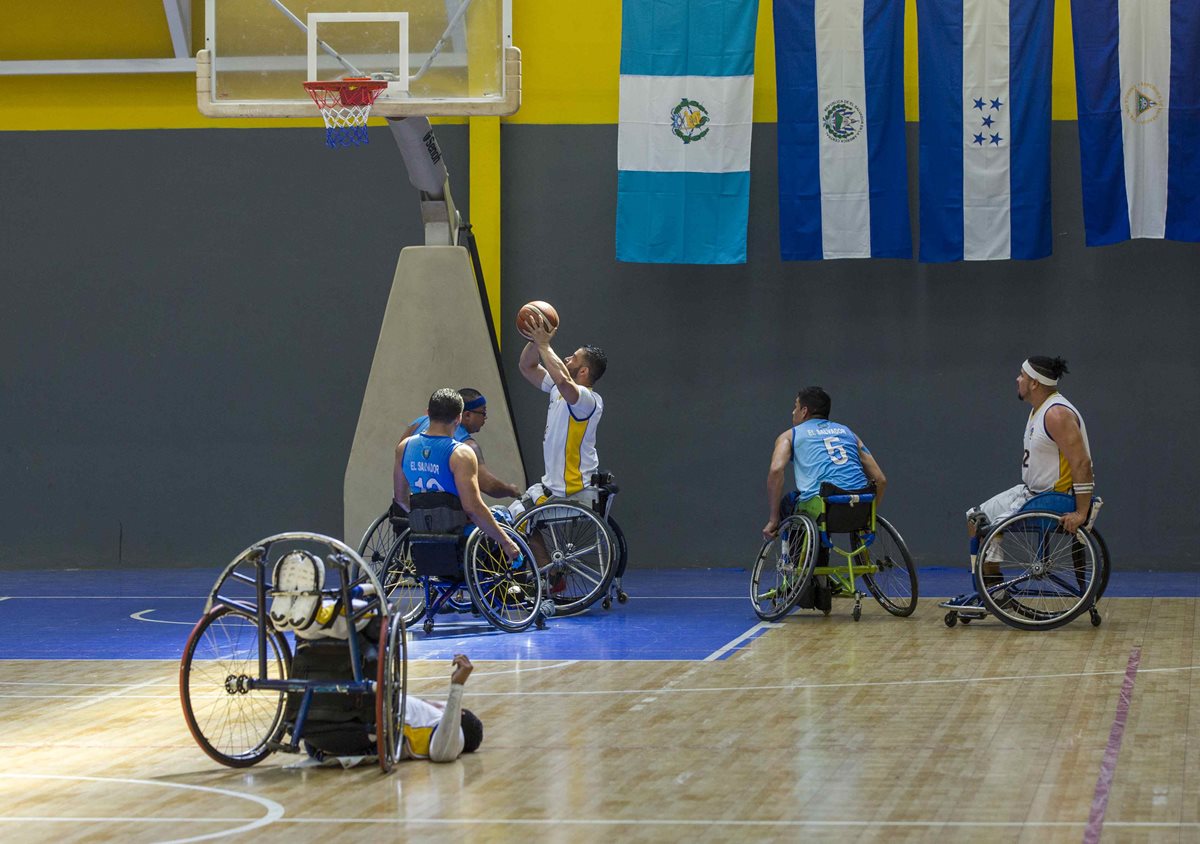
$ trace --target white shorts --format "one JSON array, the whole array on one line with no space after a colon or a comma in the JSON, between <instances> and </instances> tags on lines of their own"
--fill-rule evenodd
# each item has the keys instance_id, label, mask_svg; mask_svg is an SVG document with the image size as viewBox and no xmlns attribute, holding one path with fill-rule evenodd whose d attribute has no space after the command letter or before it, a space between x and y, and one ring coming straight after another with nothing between
<instances>
[{"instance_id":1,"label":"white shorts","mask_svg":"<svg viewBox=\"0 0 1200 844\"><path fill-rule=\"evenodd\" d=\"M1019 511L1029 499L1033 497L1033 493L1022 483L985 501L977 507L967 511L968 518L974 511L982 511L987 518L989 523L994 525L1002 519Z\"/></svg>"},{"instance_id":2,"label":"white shorts","mask_svg":"<svg viewBox=\"0 0 1200 844\"><path fill-rule=\"evenodd\" d=\"M527 510L544 502L550 498L567 498L581 503L590 508L594 508L598 499L599 491L594 487L586 487L579 492L568 496L558 496L539 482L530 486L524 494L508 505L509 511L515 519Z\"/></svg>"}]
</instances>

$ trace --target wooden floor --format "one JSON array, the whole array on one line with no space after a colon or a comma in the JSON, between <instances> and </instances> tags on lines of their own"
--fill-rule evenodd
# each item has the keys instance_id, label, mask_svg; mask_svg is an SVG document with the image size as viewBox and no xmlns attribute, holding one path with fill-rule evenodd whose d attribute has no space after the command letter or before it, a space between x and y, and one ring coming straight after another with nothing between
<instances>
[{"instance_id":1,"label":"wooden floor","mask_svg":"<svg viewBox=\"0 0 1200 844\"><path fill-rule=\"evenodd\" d=\"M1023 634L990 620L948 630L931 599L908 621L887 617L875 606L855 625L841 603L830 618L794 615L724 661L556 662L481 662L467 688L467 704L485 720L482 751L449 766L407 761L389 776L376 770L287 769L296 757L276 755L251 770L222 769L202 754L185 729L177 697L177 665L167 661L0 661L0 836L5 841L155 841L224 838L280 842L389 841L418 834L422 841L714 841L1080 841L1099 828L1105 841L1200 841L1200 688L1196 598L1108 599L1099 629L1083 619L1055 632ZM446 664L412 662L412 692L436 698L445 693Z\"/></svg>"}]
</instances>

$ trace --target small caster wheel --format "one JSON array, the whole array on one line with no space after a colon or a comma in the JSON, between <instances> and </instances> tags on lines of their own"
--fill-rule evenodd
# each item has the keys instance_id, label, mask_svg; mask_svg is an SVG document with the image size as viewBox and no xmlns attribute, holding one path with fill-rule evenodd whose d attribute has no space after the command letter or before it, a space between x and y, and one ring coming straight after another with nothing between
<instances>
[{"instance_id":1,"label":"small caster wheel","mask_svg":"<svg viewBox=\"0 0 1200 844\"><path fill-rule=\"evenodd\" d=\"M953 628L958 622L958 614L952 610L944 616L944 623L949 628Z\"/></svg>"},{"instance_id":2,"label":"small caster wheel","mask_svg":"<svg viewBox=\"0 0 1200 844\"><path fill-rule=\"evenodd\" d=\"M425 634L431 634L434 628L434 623L432 619L426 619L423 624L422 628Z\"/></svg>"},{"instance_id":3,"label":"small caster wheel","mask_svg":"<svg viewBox=\"0 0 1200 844\"><path fill-rule=\"evenodd\" d=\"M602 608L605 610L610 610L612 605L611 598L605 597L602 602Z\"/></svg>"},{"instance_id":4,"label":"small caster wheel","mask_svg":"<svg viewBox=\"0 0 1200 844\"><path fill-rule=\"evenodd\" d=\"M1090 609L1090 619L1092 626L1097 627L1102 623L1102 617L1094 607Z\"/></svg>"},{"instance_id":5,"label":"small caster wheel","mask_svg":"<svg viewBox=\"0 0 1200 844\"><path fill-rule=\"evenodd\" d=\"M973 619L968 616L960 616L961 624L966 625L970 624Z\"/></svg>"},{"instance_id":6,"label":"small caster wheel","mask_svg":"<svg viewBox=\"0 0 1200 844\"><path fill-rule=\"evenodd\" d=\"M545 630L547 627L544 616L539 613L535 620L535 628L538 630Z\"/></svg>"},{"instance_id":7,"label":"small caster wheel","mask_svg":"<svg viewBox=\"0 0 1200 844\"><path fill-rule=\"evenodd\" d=\"M618 591L617 596L618 603L623 604L627 602L629 598L628 594L623 591Z\"/></svg>"},{"instance_id":8,"label":"small caster wheel","mask_svg":"<svg viewBox=\"0 0 1200 844\"><path fill-rule=\"evenodd\" d=\"M862 611L861 606L857 605L853 608L852 617L853 621L858 622L861 618Z\"/></svg>"}]
</instances>

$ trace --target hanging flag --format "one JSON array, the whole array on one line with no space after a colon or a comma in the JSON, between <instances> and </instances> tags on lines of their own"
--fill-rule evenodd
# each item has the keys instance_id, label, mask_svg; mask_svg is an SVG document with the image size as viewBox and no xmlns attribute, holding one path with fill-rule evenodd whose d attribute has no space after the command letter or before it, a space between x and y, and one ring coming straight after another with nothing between
<instances>
[{"instance_id":1,"label":"hanging flag","mask_svg":"<svg viewBox=\"0 0 1200 844\"><path fill-rule=\"evenodd\" d=\"M616 258L621 261L665 263L724 264L745 262L749 203L754 54L757 0L624 0L619 98Z\"/></svg>"},{"instance_id":2,"label":"hanging flag","mask_svg":"<svg viewBox=\"0 0 1200 844\"><path fill-rule=\"evenodd\" d=\"M1051 254L1050 148L1053 0L918 0L920 143L920 260L929 262L1043 258Z\"/></svg>"},{"instance_id":3,"label":"hanging flag","mask_svg":"<svg viewBox=\"0 0 1200 844\"><path fill-rule=\"evenodd\" d=\"M827 258L912 257L909 210L903 91L904 0L774 0L778 105L778 154L781 257L785 260L807 260Z\"/></svg>"},{"instance_id":4,"label":"hanging flag","mask_svg":"<svg viewBox=\"0 0 1200 844\"><path fill-rule=\"evenodd\" d=\"M1072 6L1086 245L1098 246L1135 238L1160 238L1200 242L1200 4L1193 0L1085 0L1073 0Z\"/></svg>"}]
</instances>

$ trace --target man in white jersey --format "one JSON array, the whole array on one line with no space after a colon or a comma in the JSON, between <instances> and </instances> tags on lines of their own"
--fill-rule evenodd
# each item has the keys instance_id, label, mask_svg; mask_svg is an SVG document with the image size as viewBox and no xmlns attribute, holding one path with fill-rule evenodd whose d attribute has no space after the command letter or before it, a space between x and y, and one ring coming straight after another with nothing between
<instances>
[{"instance_id":1,"label":"man in white jersey","mask_svg":"<svg viewBox=\"0 0 1200 844\"><path fill-rule=\"evenodd\" d=\"M1057 389L1059 378L1068 372L1066 360L1036 355L1024 361L1017 378L1018 397L1032 406L1025 430L1022 463L1022 483L993 497L967 512L968 531L974 556L983 529L1016 512L1035 495L1050 492L1073 494L1076 509L1061 516L1063 527L1073 533L1085 522L1088 516L1094 489L1093 467L1085 424L1080 413Z\"/></svg>"},{"instance_id":2,"label":"man in white jersey","mask_svg":"<svg viewBox=\"0 0 1200 844\"><path fill-rule=\"evenodd\" d=\"M539 483L532 485L514 508L517 513L550 497L586 498L593 490L585 490L599 463L596 448L596 434L604 405L601 396L592 389L607 369L607 356L597 346L582 346L563 361L549 345L557 330L542 318L538 323L526 323L529 341L521 353L519 366L522 374L531 384L550 394L543 444L545 472Z\"/></svg>"}]
</instances>

